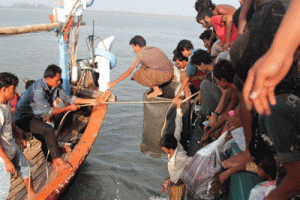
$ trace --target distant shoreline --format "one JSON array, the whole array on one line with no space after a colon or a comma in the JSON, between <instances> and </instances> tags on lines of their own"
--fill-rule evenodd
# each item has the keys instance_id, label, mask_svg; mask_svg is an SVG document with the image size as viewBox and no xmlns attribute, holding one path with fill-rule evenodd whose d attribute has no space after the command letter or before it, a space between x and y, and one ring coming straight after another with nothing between
<instances>
[{"instance_id":1,"label":"distant shoreline","mask_svg":"<svg viewBox=\"0 0 300 200\"><path fill-rule=\"evenodd\" d=\"M174 17L187 18L194 18L190 16L178 15L164 14L148 13L142 13L123 11L117 11L97 10L89 8L84 12L97 12L112 13L129 15L152 16L160 16L174 18ZM0 5L0 9L11 9L18 10L22 9L31 10L44 10L51 11L55 8L53 8L49 6L41 7L37 7L31 6L27 7L7 6Z\"/></svg>"}]
</instances>

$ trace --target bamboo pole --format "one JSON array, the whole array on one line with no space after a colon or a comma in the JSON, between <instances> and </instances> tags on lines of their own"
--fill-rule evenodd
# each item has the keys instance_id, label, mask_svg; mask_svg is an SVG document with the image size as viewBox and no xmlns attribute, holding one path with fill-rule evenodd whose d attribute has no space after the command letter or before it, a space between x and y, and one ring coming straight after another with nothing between
<instances>
[{"instance_id":1,"label":"bamboo pole","mask_svg":"<svg viewBox=\"0 0 300 200\"><path fill-rule=\"evenodd\" d=\"M70 71L72 70L75 65L75 43L76 42L75 39L75 28L77 27L73 26L72 27L72 47L71 45L72 49L71 53L72 55L71 60Z\"/></svg>"},{"instance_id":2,"label":"bamboo pole","mask_svg":"<svg viewBox=\"0 0 300 200\"><path fill-rule=\"evenodd\" d=\"M57 27L58 28L59 28L63 25L60 23L52 23L50 24L44 24L32 25L20 27L16 27L0 28L0 35L15 35L19 34L30 33L46 31L50 31Z\"/></svg>"}]
</instances>

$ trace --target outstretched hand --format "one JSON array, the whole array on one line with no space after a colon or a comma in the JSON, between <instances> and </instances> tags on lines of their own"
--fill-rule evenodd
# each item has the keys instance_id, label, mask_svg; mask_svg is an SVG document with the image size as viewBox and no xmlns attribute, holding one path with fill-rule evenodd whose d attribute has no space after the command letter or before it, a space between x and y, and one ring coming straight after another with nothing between
<instances>
[{"instance_id":1,"label":"outstretched hand","mask_svg":"<svg viewBox=\"0 0 300 200\"><path fill-rule=\"evenodd\" d=\"M243 96L246 103L248 109L250 110L254 107L258 114L263 115L263 114L270 115L271 113L270 109L269 104L274 105L276 104L275 92L275 88L280 82L287 74L289 70L292 63L292 57L285 57L268 52L257 61L249 71L248 74L243 91Z\"/></svg>"},{"instance_id":2,"label":"outstretched hand","mask_svg":"<svg viewBox=\"0 0 300 200\"><path fill-rule=\"evenodd\" d=\"M115 87L116 83L114 82L111 82L107 83L108 88L114 89L113 88Z\"/></svg>"}]
</instances>

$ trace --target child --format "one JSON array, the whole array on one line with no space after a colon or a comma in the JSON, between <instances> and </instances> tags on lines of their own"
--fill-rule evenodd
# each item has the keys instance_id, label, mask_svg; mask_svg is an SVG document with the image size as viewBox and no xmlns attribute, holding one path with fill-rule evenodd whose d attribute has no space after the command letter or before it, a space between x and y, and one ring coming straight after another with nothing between
<instances>
[{"instance_id":1,"label":"child","mask_svg":"<svg viewBox=\"0 0 300 200\"><path fill-rule=\"evenodd\" d=\"M166 191L169 186L169 197L171 200L178 199L183 199L185 194L185 185L180 178L181 175L184 169L189 163L192 157L188 157L181 144L180 143L180 136L182 129L182 120L181 101L180 99L177 105L177 112L175 121L176 125L175 129L174 136L171 134L167 134L162 137L160 141L160 145L163 151L168 154L168 158L169 160L168 165L168 169L170 177L166 178L164 183L162 186L162 193Z\"/></svg>"},{"instance_id":2,"label":"child","mask_svg":"<svg viewBox=\"0 0 300 200\"><path fill-rule=\"evenodd\" d=\"M11 179L11 173L15 173L16 170L20 173L27 188L30 192L29 195L29 199L36 194L33 188L32 181L29 184L29 173L30 167L28 162L22 152L18 147L13 136L12 121L12 116L10 110L10 100L14 97L17 85L18 85L18 79L14 74L4 72L0 74L0 180L1 178L0 187L0 199L7 199L9 192L10 185Z\"/></svg>"}]
</instances>

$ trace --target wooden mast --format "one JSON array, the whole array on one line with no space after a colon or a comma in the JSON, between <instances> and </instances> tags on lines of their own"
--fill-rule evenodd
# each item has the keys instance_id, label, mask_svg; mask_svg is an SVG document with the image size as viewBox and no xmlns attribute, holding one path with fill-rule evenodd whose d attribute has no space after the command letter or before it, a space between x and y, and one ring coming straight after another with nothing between
<instances>
[{"instance_id":1,"label":"wooden mast","mask_svg":"<svg viewBox=\"0 0 300 200\"><path fill-rule=\"evenodd\" d=\"M62 24L60 23L52 23L50 24L44 24L34 25L19 27L14 27L0 28L0 35L15 35L19 34L30 33L46 31L50 31L57 27L57 28L61 28Z\"/></svg>"}]
</instances>

